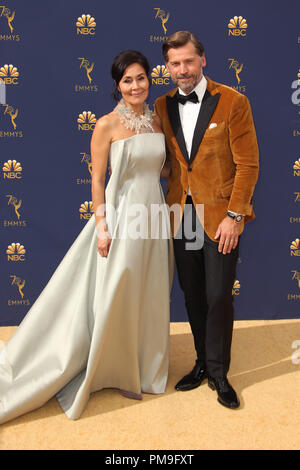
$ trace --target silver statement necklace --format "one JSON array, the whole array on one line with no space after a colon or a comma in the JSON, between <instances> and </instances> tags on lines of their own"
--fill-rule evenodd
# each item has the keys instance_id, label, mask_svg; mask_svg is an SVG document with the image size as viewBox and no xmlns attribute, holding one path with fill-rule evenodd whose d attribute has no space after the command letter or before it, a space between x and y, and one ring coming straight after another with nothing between
<instances>
[{"instance_id":1,"label":"silver statement necklace","mask_svg":"<svg viewBox=\"0 0 300 470\"><path fill-rule=\"evenodd\" d=\"M133 110L126 106L126 105L122 97L115 109L119 113L121 122L126 128L136 132L137 134L142 133L150 132L154 132L153 124L153 114L148 105L148 104L144 103L143 108L143 114L137 115Z\"/></svg>"}]
</instances>

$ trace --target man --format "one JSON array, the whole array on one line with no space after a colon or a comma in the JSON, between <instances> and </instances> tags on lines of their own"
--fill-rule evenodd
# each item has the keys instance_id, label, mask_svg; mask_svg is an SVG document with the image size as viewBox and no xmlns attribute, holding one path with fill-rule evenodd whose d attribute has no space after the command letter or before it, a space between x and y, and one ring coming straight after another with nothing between
<instances>
[{"instance_id":1,"label":"man","mask_svg":"<svg viewBox=\"0 0 300 470\"><path fill-rule=\"evenodd\" d=\"M238 408L239 400L227 378L230 362L230 355L233 325L233 303L232 290L238 256L239 238L247 221L253 219L252 196L258 175L258 148L250 105L246 97L227 86L218 83L203 75L202 69L207 64L203 46L195 35L186 31L179 31L170 36L163 45L163 53L166 65L177 88L156 100L155 109L161 120L171 164L171 169L166 192L166 200L169 206L180 204L183 216L181 221L183 226L187 208L191 207L194 227L199 218L204 230L204 244L196 249L187 249L188 236L183 231L183 237L178 236L178 227L171 218L174 240L174 249L179 281L185 297L185 302L193 336L197 357L193 370L179 381L174 388L184 391L198 387L207 377L210 388L217 391L219 403L230 408ZM204 205L204 217L200 216L201 211L196 209Z\"/></svg>"}]
</instances>

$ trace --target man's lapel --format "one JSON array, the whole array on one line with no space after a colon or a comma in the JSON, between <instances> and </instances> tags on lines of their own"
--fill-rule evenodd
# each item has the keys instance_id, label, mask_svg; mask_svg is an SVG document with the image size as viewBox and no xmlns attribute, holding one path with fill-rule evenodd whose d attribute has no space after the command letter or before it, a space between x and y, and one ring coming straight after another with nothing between
<instances>
[{"instance_id":1,"label":"man's lapel","mask_svg":"<svg viewBox=\"0 0 300 470\"><path fill-rule=\"evenodd\" d=\"M185 160L189 163L189 158L182 129L179 112L177 99L173 96L167 95L166 98L166 103L169 119L175 136L183 156L184 156Z\"/></svg>"},{"instance_id":2,"label":"man's lapel","mask_svg":"<svg viewBox=\"0 0 300 470\"><path fill-rule=\"evenodd\" d=\"M216 84L207 77L207 89L204 95L195 127L190 158L187 151L179 114L178 102L175 96L177 89L172 90L170 94L166 96L166 103L169 119L175 136L183 156L187 163L191 164L197 153L203 138L203 136L220 98L220 93L215 93ZM214 94L209 93L211 89Z\"/></svg>"},{"instance_id":3,"label":"man's lapel","mask_svg":"<svg viewBox=\"0 0 300 470\"><path fill-rule=\"evenodd\" d=\"M194 132L192 145L190 158L188 163L191 163L195 157L197 153L207 127L209 122L216 107L220 97L220 93L218 93L213 95L212 96L208 90L206 90L202 102L196 124Z\"/></svg>"}]
</instances>

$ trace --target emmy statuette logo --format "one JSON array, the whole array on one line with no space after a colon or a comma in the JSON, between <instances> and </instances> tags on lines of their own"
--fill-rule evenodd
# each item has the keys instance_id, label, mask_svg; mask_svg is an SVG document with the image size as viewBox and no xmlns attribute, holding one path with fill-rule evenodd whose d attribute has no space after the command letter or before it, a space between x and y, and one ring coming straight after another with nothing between
<instances>
[{"instance_id":1,"label":"emmy statuette logo","mask_svg":"<svg viewBox=\"0 0 300 470\"><path fill-rule=\"evenodd\" d=\"M83 58L80 57L79 60L81 60L80 68L81 68L85 69L86 73L86 75L90 84L91 84L92 80L90 73L91 73L94 67L94 61L91 65L90 63L87 59Z\"/></svg>"},{"instance_id":2,"label":"emmy statuette logo","mask_svg":"<svg viewBox=\"0 0 300 470\"><path fill-rule=\"evenodd\" d=\"M82 156L81 163L86 163L88 167L88 170L90 174L91 177L92 175L92 165L91 158L90 154L84 153L86 152L81 152Z\"/></svg>"},{"instance_id":3,"label":"emmy statuette logo","mask_svg":"<svg viewBox=\"0 0 300 470\"><path fill-rule=\"evenodd\" d=\"M2 223L4 228L15 227L25 227L27 226L27 222L26 220L22 220L21 217L20 210L21 212L22 199L18 199L17 197L11 194L7 194L6 196L8 199L8 204L12 209L13 214L14 218L9 220L3 219Z\"/></svg>"},{"instance_id":4,"label":"emmy statuette logo","mask_svg":"<svg viewBox=\"0 0 300 470\"><path fill-rule=\"evenodd\" d=\"M23 289L26 283L26 281L25 280L21 280L21 278L20 278L15 275L11 275L12 281L11 285L16 285L18 289L18 291L22 299L23 299L24 296Z\"/></svg>"},{"instance_id":5,"label":"emmy statuette logo","mask_svg":"<svg viewBox=\"0 0 300 470\"><path fill-rule=\"evenodd\" d=\"M12 125L15 131L17 127L16 120L16 119L19 113L19 111L18 109L14 109L13 106L6 104L2 104L3 108L4 106L3 113L4 115L8 115L10 119Z\"/></svg>"},{"instance_id":6,"label":"emmy statuette logo","mask_svg":"<svg viewBox=\"0 0 300 470\"><path fill-rule=\"evenodd\" d=\"M16 41L16 42L20 41L20 35L15 33L15 30L13 22L15 18L15 11L12 11L4 5L0 5L0 24L1 28L3 26L1 25L6 23L5 30L9 33L7 34L0 34L0 41Z\"/></svg>"},{"instance_id":7,"label":"emmy statuette logo","mask_svg":"<svg viewBox=\"0 0 300 470\"><path fill-rule=\"evenodd\" d=\"M77 84L75 86L75 91L78 92L98 92L98 85L94 83L93 82L93 78L92 73L94 70L95 62L90 62L87 58L83 57L77 57L80 62L79 70L80 68L81 72L81 76L85 79L84 80L85 83Z\"/></svg>"},{"instance_id":8,"label":"emmy statuette logo","mask_svg":"<svg viewBox=\"0 0 300 470\"><path fill-rule=\"evenodd\" d=\"M21 198L18 202L18 200L15 196L11 195L7 195L5 196L9 198L8 201L8 205L12 205L14 207L14 211L18 219L20 219L20 215L19 210L22 203L22 202Z\"/></svg>"},{"instance_id":9,"label":"emmy statuette logo","mask_svg":"<svg viewBox=\"0 0 300 470\"><path fill-rule=\"evenodd\" d=\"M298 270L294 269L295 270L291 270L291 280L294 281L294 286L297 286L299 290L300 288L300 273ZM296 301L300 300L300 292L298 289L298 292L288 293L287 298L288 301Z\"/></svg>"},{"instance_id":10,"label":"emmy statuette logo","mask_svg":"<svg viewBox=\"0 0 300 470\"><path fill-rule=\"evenodd\" d=\"M85 165L85 169L86 167L89 174L89 177L75 177L75 180L76 184L91 184L92 172L92 168L91 155L85 152L80 152L81 158L81 159L80 163Z\"/></svg>"},{"instance_id":11,"label":"emmy statuette logo","mask_svg":"<svg viewBox=\"0 0 300 470\"><path fill-rule=\"evenodd\" d=\"M25 279L21 279L18 275L13 274L11 275L10 276L11 280L11 284L9 285L13 286L14 292L18 293L18 298L9 298L7 299L7 303L9 307L26 306L30 306L30 301L28 298L24 298L24 293L23 291L26 283Z\"/></svg>"},{"instance_id":12,"label":"emmy statuette logo","mask_svg":"<svg viewBox=\"0 0 300 470\"><path fill-rule=\"evenodd\" d=\"M156 33L151 34L149 40L153 43L160 43L164 42L167 38L167 21L168 23L170 17L170 13L169 12L165 12L163 9L159 8L154 8L154 18L159 25L160 23L160 33L156 32Z\"/></svg>"},{"instance_id":13,"label":"emmy statuette logo","mask_svg":"<svg viewBox=\"0 0 300 470\"><path fill-rule=\"evenodd\" d=\"M229 63L229 67L228 70L230 70L234 73L235 81L236 79L235 85L231 85L231 89L232 88L241 93L245 93L246 91L246 85L241 83L241 78L240 74L242 73L244 66L244 64L239 62L239 61L234 58L230 58L228 59Z\"/></svg>"},{"instance_id":14,"label":"emmy statuette logo","mask_svg":"<svg viewBox=\"0 0 300 470\"><path fill-rule=\"evenodd\" d=\"M169 19L170 15L169 11L167 14L166 12L159 8L155 8L153 9L157 11L156 12L155 19L160 19L162 28L164 32L165 36L167 32L166 24Z\"/></svg>"},{"instance_id":15,"label":"emmy statuette logo","mask_svg":"<svg viewBox=\"0 0 300 470\"><path fill-rule=\"evenodd\" d=\"M300 288L300 272L296 270L293 270L291 271L292 275L292 280L295 280L297 283L299 290Z\"/></svg>"},{"instance_id":16,"label":"emmy statuette logo","mask_svg":"<svg viewBox=\"0 0 300 470\"><path fill-rule=\"evenodd\" d=\"M300 192L298 191L293 193L294 195L294 202L300 202Z\"/></svg>"},{"instance_id":17,"label":"emmy statuette logo","mask_svg":"<svg viewBox=\"0 0 300 470\"><path fill-rule=\"evenodd\" d=\"M14 108L12 105L6 104L1 103L1 108L0 108L4 117L4 119L12 129L10 130L0 130L0 138L12 138L10 137L18 138L22 138L23 136L23 131L21 130L17 130L18 125L17 124L17 119L19 115L19 110L18 108ZM1 85L5 87L7 86L2 81Z\"/></svg>"},{"instance_id":18,"label":"emmy statuette logo","mask_svg":"<svg viewBox=\"0 0 300 470\"><path fill-rule=\"evenodd\" d=\"M15 11L11 12L6 6L0 6L0 17L6 18L7 22L9 28L11 33L13 33L14 28L12 24L13 21L15 16Z\"/></svg>"},{"instance_id":19,"label":"emmy statuette logo","mask_svg":"<svg viewBox=\"0 0 300 470\"><path fill-rule=\"evenodd\" d=\"M238 84L240 84L241 81L240 76L239 76L243 68L243 64L239 64L238 61L232 58L227 59L230 61L231 61L229 67L230 70L232 68L235 72L235 76Z\"/></svg>"}]
</instances>

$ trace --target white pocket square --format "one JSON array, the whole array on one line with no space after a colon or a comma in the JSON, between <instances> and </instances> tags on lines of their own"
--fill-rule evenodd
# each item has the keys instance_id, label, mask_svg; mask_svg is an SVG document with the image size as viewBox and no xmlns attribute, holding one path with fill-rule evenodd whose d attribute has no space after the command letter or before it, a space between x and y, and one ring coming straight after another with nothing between
<instances>
[{"instance_id":1,"label":"white pocket square","mask_svg":"<svg viewBox=\"0 0 300 470\"><path fill-rule=\"evenodd\" d=\"M212 123L209 125L209 129L211 129L217 127L217 123Z\"/></svg>"}]
</instances>

